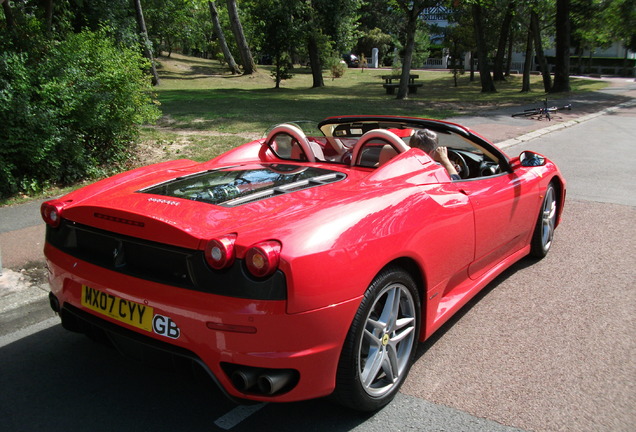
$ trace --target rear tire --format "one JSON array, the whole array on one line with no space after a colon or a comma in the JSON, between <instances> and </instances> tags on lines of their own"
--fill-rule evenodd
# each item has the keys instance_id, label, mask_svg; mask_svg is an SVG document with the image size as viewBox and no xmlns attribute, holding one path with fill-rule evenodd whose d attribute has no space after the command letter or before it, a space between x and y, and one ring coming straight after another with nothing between
<instances>
[{"instance_id":1,"label":"rear tire","mask_svg":"<svg viewBox=\"0 0 636 432\"><path fill-rule=\"evenodd\" d=\"M538 217L531 242L531 250L530 255L540 259L545 257L549 251L552 245L556 225L557 209L557 194L553 183L549 183L545 193L544 198Z\"/></svg>"},{"instance_id":2,"label":"rear tire","mask_svg":"<svg viewBox=\"0 0 636 432\"><path fill-rule=\"evenodd\" d=\"M408 273L398 267L390 267L379 273L368 288L353 321L343 347L336 377L336 388L333 395L336 401L342 405L360 411L375 411L385 406L394 398L405 379L414 360L420 331L420 320L421 311L419 295L415 283Z\"/></svg>"}]
</instances>

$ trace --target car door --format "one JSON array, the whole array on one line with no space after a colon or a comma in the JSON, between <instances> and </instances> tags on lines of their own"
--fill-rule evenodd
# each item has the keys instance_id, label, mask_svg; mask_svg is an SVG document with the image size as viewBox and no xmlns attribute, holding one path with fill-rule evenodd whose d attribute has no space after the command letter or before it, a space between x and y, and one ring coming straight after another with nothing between
<instances>
[{"instance_id":1,"label":"car door","mask_svg":"<svg viewBox=\"0 0 636 432\"><path fill-rule=\"evenodd\" d=\"M469 267L469 276L474 280L505 258L525 246L534 227L537 216L538 183L530 176L515 172L503 174L458 182L456 184L459 190L468 196L473 207L475 220L475 259Z\"/></svg>"}]
</instances>

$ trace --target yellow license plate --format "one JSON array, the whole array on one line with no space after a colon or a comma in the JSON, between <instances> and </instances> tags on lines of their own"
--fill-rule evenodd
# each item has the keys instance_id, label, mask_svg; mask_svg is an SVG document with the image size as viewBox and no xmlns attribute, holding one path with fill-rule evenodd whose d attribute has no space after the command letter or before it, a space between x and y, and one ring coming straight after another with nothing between
<instances>
[{"instance_id":1,"label":"yellow license plate","mask_svg":"<svg viewBox=\"0 0 636 432\"><path fill-rule=\"evenodd\" d=\"M81 305L96 312L132 326L151 332L154 312L153 308L106 293L84 285L82 285L82 290Z\"/></svg>"}]
</instances>

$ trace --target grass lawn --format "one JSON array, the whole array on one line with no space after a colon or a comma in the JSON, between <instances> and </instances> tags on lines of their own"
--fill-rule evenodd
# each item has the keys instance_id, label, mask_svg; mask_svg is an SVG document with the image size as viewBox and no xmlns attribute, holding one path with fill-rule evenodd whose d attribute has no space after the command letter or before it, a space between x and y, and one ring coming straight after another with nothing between
<instances>
[{"instance_id":1,"label":"grass lawn","mask_svg":"<svg viewBox=\"0 0 636 432\"><path fill-rule=\"evenodd\" d=\"M249 140L260 137L272 125L293 120L309 120L318 121L328 116L352 114L377 114L440 118L513 104L518 105L542 100L545 96L540 76L531 76L531 93L520 93L522 76L514 75L505 82L496 83L497 94L482 94L478 74L472 83L468 74L459 77L458 87L454 86L452 74L447 71L415 70L424 86L406 100L399 100L385 93L380 76L393 73L386 69L348 69L343 77L333 80L325 73L325 87L313 89L310 69L303 67L295 68L293 78L282 82L280 89L275 89L270 66L260 66L258 73L252 76L232 76L219 62L174 54L170 57L159 57L161 84L155 90L163 115L157 125L144 127L142 131L143 144L138 163L142 164L183 157L199 160L206 160ZM590 91L605 87L603 82L571 78L573 92Z\"/></svg>"}]
</instances>

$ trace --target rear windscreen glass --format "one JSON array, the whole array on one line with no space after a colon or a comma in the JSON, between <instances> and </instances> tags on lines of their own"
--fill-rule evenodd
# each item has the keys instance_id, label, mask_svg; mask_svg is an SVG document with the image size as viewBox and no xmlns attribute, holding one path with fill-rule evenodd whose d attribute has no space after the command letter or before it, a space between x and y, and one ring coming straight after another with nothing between
<instances>
[{"instance_id":1,"label":"rear windscreen glass","mask_svg":"<svg viewBox=\"0 0 636 432\"><path fill-rule=\"evenodd\" d=\"M346 175L339 172L318 168L286 164L272 164L270 165L252 166L248 168L235 167L208 171L174 179L166 182L143 189L138 192L199 201L217 205L234 206L278 195L334 182L344 179Z\"/></svg>"}]
</instances>

